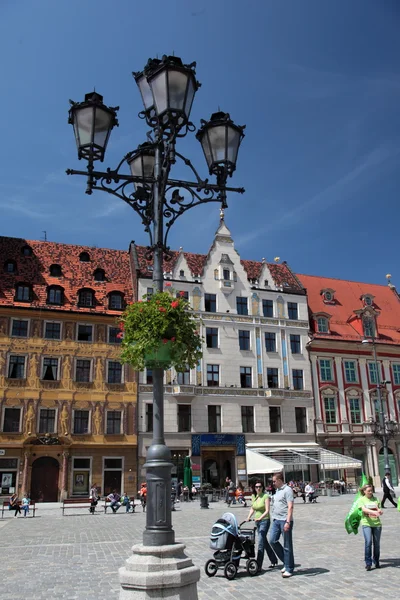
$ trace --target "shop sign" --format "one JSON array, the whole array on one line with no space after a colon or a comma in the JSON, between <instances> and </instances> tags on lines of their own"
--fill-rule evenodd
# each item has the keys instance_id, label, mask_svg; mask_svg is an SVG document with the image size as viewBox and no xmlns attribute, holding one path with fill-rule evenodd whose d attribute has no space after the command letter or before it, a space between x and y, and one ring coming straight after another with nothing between
<instances>
[{"instance_id":1,"label":"shop sign","mask_svg":"<svg viewBox=\"0 0 400 600\"><path fill-rule=\"evenodd\" d=\"M246 475L246 470L244 469L239 469L237 473L239 474L237 475Z\"/></svg>"}]
</instances>

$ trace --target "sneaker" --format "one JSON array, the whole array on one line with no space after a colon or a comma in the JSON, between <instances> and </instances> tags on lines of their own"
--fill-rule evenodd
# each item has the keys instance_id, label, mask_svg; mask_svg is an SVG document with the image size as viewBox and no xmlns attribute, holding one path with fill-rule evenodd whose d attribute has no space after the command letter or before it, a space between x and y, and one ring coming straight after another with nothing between
<instances>
[{"instance_id":1,"label":"sneaker","mask_svg":"<svg viewBox=\"0 0 400 600\"><path fill-rule=\"evenodd\" d=\"M293 574L286 571L282 573L282 577L284 578L287 578L292 577Z\"/></svg>"},{"instance_id":2,"label":"sneaker","mask_svg":"<svg viewBox=\"0 0 400 600\"><path fill-rule=\"evenodd\" d=\"M273 563L275 564L270 564L269 569L273 569L277 567L277 563Z\"/></svg>"},{"instance_id":3,"label":"sneaker","mask_svg":"<svg viewBox=\"0 0 400 600\"><path fill-rule=\"evenodd\" d=\"M367 565L365 568L366 571L370 571L372 570L372 566L371 565Z\"/></svg>"},{"instance_id":4,"label":"sneaker","mask_svg":"<svg viewBox=\"0 0 400 600\"><path fill-rule=\"evenodd\" d=\"M286 570L285 565L281 570L281 572L282 574L286 572Z\"/></svg>"}]
</instances>

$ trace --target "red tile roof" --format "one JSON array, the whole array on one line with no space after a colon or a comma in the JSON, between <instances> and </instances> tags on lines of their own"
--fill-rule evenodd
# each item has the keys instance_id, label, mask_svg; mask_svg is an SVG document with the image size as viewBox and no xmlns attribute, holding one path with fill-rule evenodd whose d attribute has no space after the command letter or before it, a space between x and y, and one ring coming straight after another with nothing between
<instances>
[{"instance_id":1,"label":"red tile roof","mask_svg":"<svg viewBox=\"0 0 400 600\"><path fill-rule=\"evenodd\" d=\"M364 305L361 296L367 294L374 295L373 308L379 313L377 317L378 338L381 343L400 344L400 299L395 289L388 286L364 283L316 276L304 275L297 275L307 291L310 314L326 313L331 315L329 323L330 333L314 333L314 337L320 339L331 339L360 342L362 337L361 328L354 321L350 324L349 320L355 317L354 311L362 309ZM321 294L321 290L329 288L335 290L335 303L325 303ZM315 321L311 318L311 328L315 330Z\"/></svg>"},{"instance_id":2,"label":"red tile roof","mask_svg":"<svg viewBox=\"0 0 400 600\"><path fill-rule=\"evenodd\" d=\"M267 264L276 285L281 286L286 291L302 292L303 288L301 283L285 262L280 264L274 263ZM198 254L183 252L185 258L192 275L202 275L208 256L204 254ZM152 270L148 267L152 267L152 260L146 260L146 248L142 246L135 246L139 265L139 277L152 277ZM264 263L255 261L245 260L240 261L245 270L249 279L259 279L261 274ZM163 266L164 272L169 272L173 270L180 253L176 251L171 251L171 260L168 261L164 259Z\"/></svg>"},{"instance_id":3,"label":"red tile roof","mask_svg":"<svg viewBox=\"0 0 400 600\"><path fill-rule=\"evenodd\" d=\"M0 306L36 307L45 308L50 310L75 311L82 313L106 313L112 315L120 314L120 311L111 311L108 307L108 294L113 291L121 292L128 303L133 301L132 279L128 252L124 251L48 242L34 241L17 238L0 237ZM51 285L61 286L64 290L64 302L62 306L47 305L47 287ZM28 303L15 301L15 286L19 283L31 284L33 288L33 301ZM91 288L95 293L95 306L92 308L78 307L78 291L83 288ZM9 260L15 261L17 268L17 274L6 274L2 266ZM49 268L53 264L61 265L62 277L51 277ZM93 274L97 268L105 270L105 281L95 281ZM22 256L22 247L29 245L32 250L32 257ZM79 257L82 252L88 252L91 262L81 262Z\"/></svg>"}]
</instances>

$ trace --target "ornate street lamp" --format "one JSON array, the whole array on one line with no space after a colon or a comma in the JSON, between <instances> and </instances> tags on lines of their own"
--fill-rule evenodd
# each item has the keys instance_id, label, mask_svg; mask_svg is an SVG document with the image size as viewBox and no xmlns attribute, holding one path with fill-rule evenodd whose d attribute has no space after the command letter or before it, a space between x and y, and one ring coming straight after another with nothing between
<instances>
[{"instance_id":1,"label":"ornate street lamp","mask_svg":"<svg viewBox=\"0 0 400 600\"><path fill-rule=\"evenodd\" d=\"M116 108L106 107L98 93L87 94L83 103L72 103L68 120L74 127L79 159L84 158L88 161L87 171L67 170L67 174L85 175L88 179L86 193L92 194L93 190L101 190L118 197L127 203L139 214L150 240L147 255L153 257L153 282L157 290L163 291L163 258L169 259L168 234L175 221L190 208L210 202L219 202L224 209L227 205L226 196L229 191L243 193L245 189L226 187L226 181L235 172L238 150L244 135L244 128L234 124L227 113L215 113L208 122L204 121L197 135L203 147L210 174L216 177L216 184L201 178L189 159L176 151L176 140L197 129L190 121L190 113L195 94L200 85L196 79L195 63L185 65L179 57L164 56L160 59L150 59L142 71L133 73L142 97L144 109L138 116L145 119L152 131L147 135L149 142L141 145L136 150L125 155L115 170L98 171L94 169L94 161L103 159L112 128L117 125ZM126 599L130 590L137 594L150 589L168 588L171 596L174 588L192 585L185 597L197 599L196 584L199 577L198 569L185 563L182 544L177 550L171 522L171 454L164 441L164 402L163 369L153 368L153 440L147 452L146 465L147 495L146 528L143 535L143 547L134 549L134 554L121 571L122 599ZM191 169L195 181L170 179L170 170L178 159ZM180 573L168 567L164 572L158 565L164 560L172 560ZM146 562L142 556L151 554L158 558ZM131 174L121 172L126 162ZM180 190L187 192L181 196Z\"/></svg>"}]
</instances>

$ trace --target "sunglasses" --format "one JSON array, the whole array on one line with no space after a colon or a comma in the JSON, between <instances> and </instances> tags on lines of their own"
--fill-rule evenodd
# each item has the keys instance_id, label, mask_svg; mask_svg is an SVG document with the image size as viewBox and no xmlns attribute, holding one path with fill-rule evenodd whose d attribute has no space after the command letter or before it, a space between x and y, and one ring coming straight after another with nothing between
<instances>
[{"instance_id":1,"label":"sunglasses","mask_svg":"<svg viewBox=\"0 0 400 600\"><path fill-rule=\"evenodd\" d=\"M255 488L260 488L263 486L259 485L255 485Z\"/></svg>"}]
</instances>

